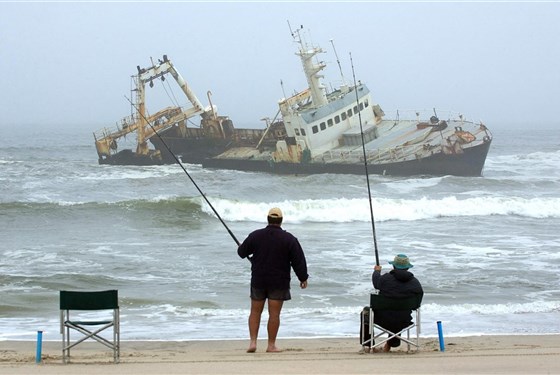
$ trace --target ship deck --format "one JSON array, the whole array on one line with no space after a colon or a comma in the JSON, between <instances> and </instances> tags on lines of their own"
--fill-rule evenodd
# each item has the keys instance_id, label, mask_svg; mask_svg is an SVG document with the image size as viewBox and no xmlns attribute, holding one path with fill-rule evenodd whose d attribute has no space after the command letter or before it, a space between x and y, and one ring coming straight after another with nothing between
<instances>
[{"instance_id":1,"label":"ship deck","mask_svg":"<svg viewBox=\"0 0 560 375\"><path fill-rule=\"evenodd\" d=\"M461 128L473 135L475 139L467 144L463 144L462 148L468 148L480 145L487 134L485 128L470 122L462 122L455 120L449 120L445 129L436 130L432 127L419 127L417 120L384 120L375 125L376 138L366 143L365 147L368 163L379 164L384 164L421 159L436 154L444 152L444 148L449 148L456 139L456 128ZM318 152L313 158L313 163L338 164L352 164L363 163L364 150L361 144L357 145L342 145L323 152ZM273 162L273 150L260 151L253 147L236 147L228 150L215 158L220 159L234 159L266 161ZM352 129L345 134L356 136L360 134L360 129ZM364 133L372 129L365 128Z\"/></svg>"}]
</instances>

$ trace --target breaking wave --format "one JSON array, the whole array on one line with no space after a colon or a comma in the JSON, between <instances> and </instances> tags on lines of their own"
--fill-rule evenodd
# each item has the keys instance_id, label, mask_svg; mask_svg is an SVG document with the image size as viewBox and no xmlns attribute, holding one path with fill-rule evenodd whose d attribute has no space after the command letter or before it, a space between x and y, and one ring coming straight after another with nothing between
<instances>
[{"instance_id":1,"label":"breaking wave","mask_svg":"<svg viewBox=\"0 0 560 375\"><path fill-rule=\"evenodd\" d=\"M371 199L376 221L412 221L446 217L489 216L497 215L526 217L535 219L560 218L560 198L484 197L473 197L460 199L455 196L450 196L439 199L422 198L418 199L395 199L377 198ZM370 207L367 199L350 199L346 198L290 200L267 202L254 202L208 197L212 205L224 220L233 222L248 221L262 222L269 208L275 206L281 207L284 212L285 221L294 223L309 222L370 222ZM202 197L182 197L160 196L150 199L126 200L114 202L82 202L52 201L46 198L44 202L23 202L1 203L0 207L5 213L9 210L30 211L56 210L71 207L75 209L118 209L143 210L155 212L168 211L186 211L201 212L208 215L215 216L214 212Z\"/></svg>"},{"instance_id":2,"label":"breaking wave","mask_svg":"<svg viewBox=\"0 0 560 375\"><path fill-rule=\"evenodd\" d=\"M514 215L539 219L544 218L560 218L560 198L533 198L529 199L517 197L487 197L460 199L454 196L438 199L421 198L417 200L399 199L372 199L375 221L388 221L392 220L411 221L447 217L506 215ZM224 219L230 221L262 221L262 216L273 206L281 207L287 222L355 222L370 221L370 212L368 199L341 199L295 200L253 203L218 199L213 199L212 204ZM209 206L205 204L201 208L208 214L213 214Z\"/></svg>"}]
</instances>

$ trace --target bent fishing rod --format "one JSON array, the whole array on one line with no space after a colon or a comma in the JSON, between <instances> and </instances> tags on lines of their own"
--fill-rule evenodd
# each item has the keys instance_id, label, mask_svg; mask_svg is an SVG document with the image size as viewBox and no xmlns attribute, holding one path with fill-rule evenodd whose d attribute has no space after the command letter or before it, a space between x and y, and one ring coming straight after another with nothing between
<instances>
[{"instance_id":1,"label":"bent fishing rod","mask_svg":"<svg viewBox=\"0 0 560 375\"><path fill-rule=\"evenodd\" d=\"M373 209L369 177L369 174L367 166L367 158L365 146L365 142L361 114L361 110L359 110L359 100L353 62L352 57L350 52L350 59L352 71L356 100L358 107L358 115L361 135L363 155L367 185L369 202L370 211L371 217L372 230L376 263L377 267L380 265L378 251L376 236L375 223Z\"/></svg>"},{"instance_id":2,"label":"bent fishing rod","mask_svg":"<svg viewBox=\"0 0 560 375\"><path fill-rule=\"evenodd\" d=\"M125 96L127 100L136 110L142 117L157 136L160 141L171 155L172 155L177 164L181 167L184 172L188 177L193 184L217 217L235 242L239 247L240 243L221 217L213 206L184 166L180 161L178 157L172 152L170 148L145 116L141 113L137 107L129 98Z\"/></svg>"}]
</instances>

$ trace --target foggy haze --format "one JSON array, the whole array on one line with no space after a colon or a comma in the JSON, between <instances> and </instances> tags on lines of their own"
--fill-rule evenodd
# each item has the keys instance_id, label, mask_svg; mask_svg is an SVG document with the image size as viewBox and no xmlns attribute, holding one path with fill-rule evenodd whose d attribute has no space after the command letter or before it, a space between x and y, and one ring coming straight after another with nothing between
<instances>
[{"instance_id":1,"label":"foggy haze","mask_svg":"<svg viewBox=\"0 0 560 375\"><path fill-rule=\"evenodd\" d=\"M0 3L2 87L0 91L0 127L5 128L19 124L48 125L71 125L89 131L112 125L130 112L131 83L130 76L137 73L136 66L147 67L166 54L204 105L208 105L207 91L220 114L230 116L236 127L262 127L262 117L274 117L279 99L307 87L287 20L293 29L303 26L314 44L324 48L320 58L327 63L324 82L328 86L339 86L341 77L330 40L334 41L345 79L351 83L352 73L349 56L351 52L357 79L367 84L374 99L390 118L395 110L431 109L456 111L489 126L556 124L560 98L560 55L559 30L560 3L483 3L460 3L292 2L126 3ZM169 96L156 94L147 88L148 109L152 112L173 104ZM187 101L178 86L170 81L175 96L183 106Z\"/></svg>"}]
</instances>

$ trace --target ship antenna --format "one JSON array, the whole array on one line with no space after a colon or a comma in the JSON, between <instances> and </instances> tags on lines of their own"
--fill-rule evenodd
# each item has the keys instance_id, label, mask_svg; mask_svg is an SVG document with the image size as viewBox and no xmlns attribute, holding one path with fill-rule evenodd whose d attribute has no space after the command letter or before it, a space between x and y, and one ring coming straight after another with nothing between
<instances>
[{"instance_id":1,"label":"ship antenna","mask_svg":"<svg viewBox=\"0 0 560 375\"><path fill-rule=\"evenodd\" d=\"M288 26L290 30L291 35L295 40L296 38L296 33L299 40L301 43L301 37L299 33L302 28L303 30L303 25L300 25L300 29L296 29L296 31L293 31L292 27L291 29L291 25L289 21L290 20L287 20Z\"/></svg>"},{"instance_id":2,"label":"ship antenna","mask_svg":"<svg viewBox=\"0 0 560 375\"><path fill-rule=\"evenodd\" d=\"M376 236L375 225L372 202L370 185L369 176L367 165L367 158L366 154L363 128L362 124L361 111L358 111L359 120L361 136L363 153L364 162L366 178L368 191L369 203L371 218L372 230L373 236L376 265L378 266L380 265L378 251ZM358 92L351 53L350 54L350 59L352 70L353 79L354 85L354 89L356 97L356 101L359 109L359 101Z\"/></svg>"},{"instance_id":3,"label":"ship antenna","mask_svg":"<svg viewBox=\"0 0 560 375\"><path fill-rule=\"evenodd\" d=\"M282 89L283 97L286 98L286 96L284 88L283 80L280 80L280 84Z\"/></svg>"},{"instance_id":4,"label":"ship antenna","mask_svg":"<svg viewBox=\"0 0 560 375\"><path fill-rule=\"evenodd\" d=\"M343 86L344 85L346 84L345 81L339 58L338 57L336 49L334 44L334 40L332 39L330 39L330 41L332 45L335 55L339 69L342 81Z\"/></svg>"},{"instance_id":5,"label":"ship antenna","mask_svg":"<svg viewBox=\"0 0 560 375\"><path fill-rule=\"evenodd\" d=\"M292 36L293 37L294 37L294 33L291 27L289 20L287 20L288 26L290 30L290 32Z\"/></svg>"},{"instance_id":6,"label":"ship antenna","mask_svg":"<svg viewBox=\"0 0 560 375\"><path fill-rule=\"evenodd\" d=\"M155 129L145 116L139 111L137 106L127 97L125 96L126 100L132 105L143 118L157 136L167 150L173 157L176 162L182 169L191 181L201 195L209 206L228 232L232 238L236 243L239 247L240 243L213 206L192 177L180 161L176 155L172 152L170 148Z\"/></svg>"}]
</instances>

